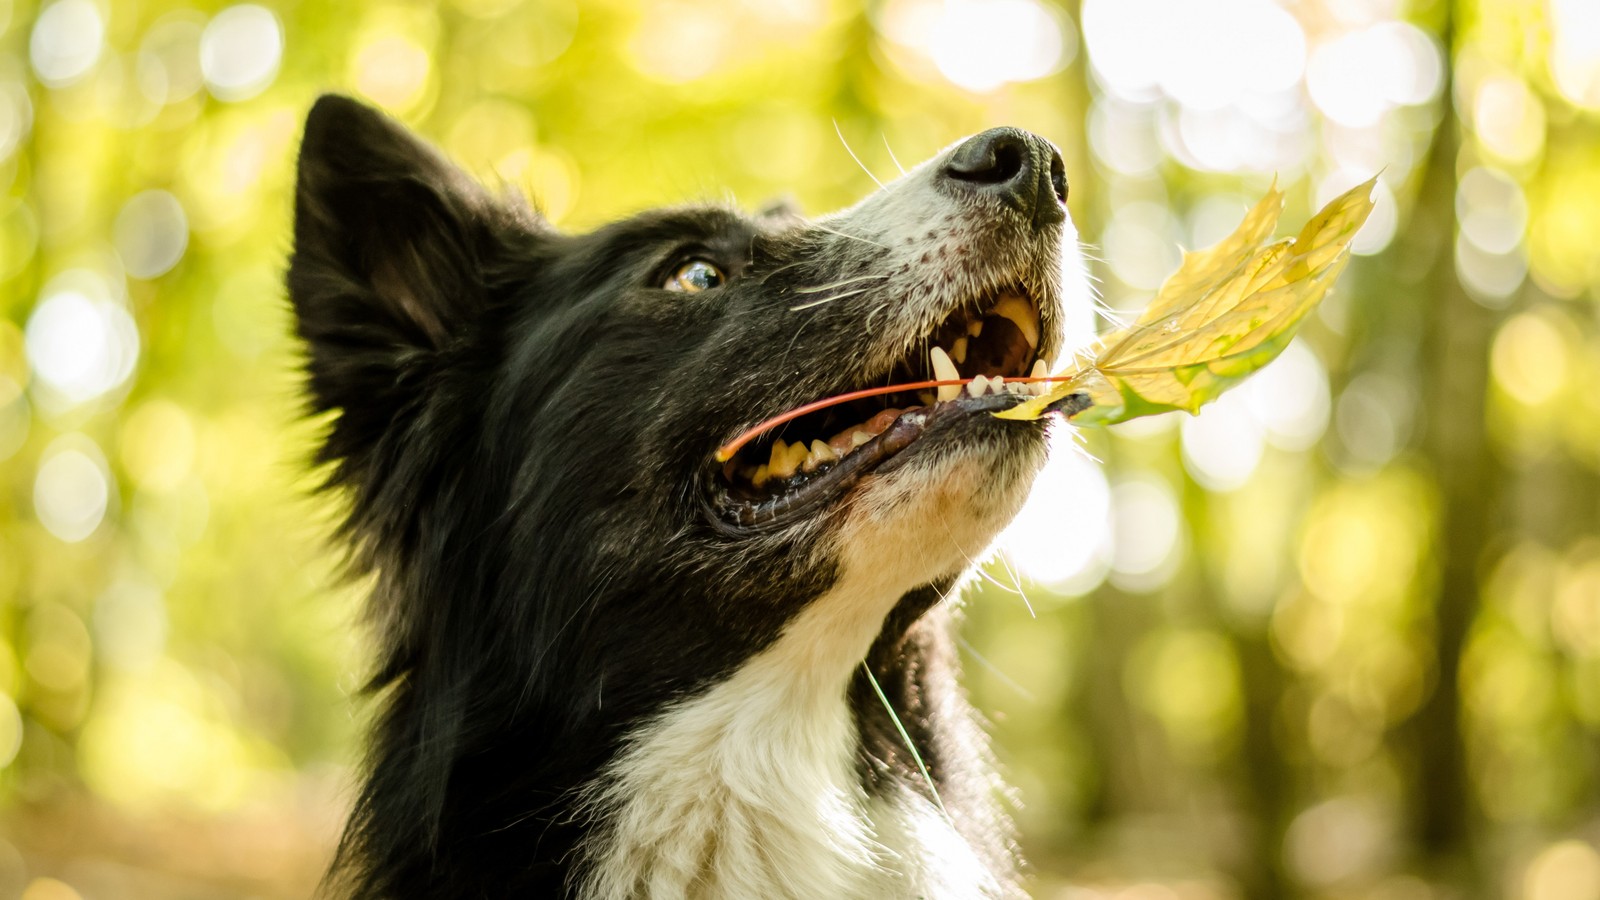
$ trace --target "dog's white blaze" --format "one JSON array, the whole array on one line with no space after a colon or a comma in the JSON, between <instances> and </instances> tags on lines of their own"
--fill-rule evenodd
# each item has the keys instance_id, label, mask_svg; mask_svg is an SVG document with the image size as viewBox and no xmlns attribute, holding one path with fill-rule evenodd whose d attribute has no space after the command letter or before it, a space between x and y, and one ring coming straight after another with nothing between
<instances>
[{"instance_id":1,"label":"dog's white blaze","mask_svg":"<svg viewBox=\"0 0 1600 900\"><path fill-rule=\"evenodd\" d=\"M722 684L669 710L632 735L622 753L590 788L589 801L608 813L607 825L585 850L589 866L579 894L585 900L636 898L797 898L975 898L998 895L1000 888L976 855L930 803L906 792L886 800L868 800L855 771L857 736L846 694L849 682L882 627L883 619L907 591L938 576L966 569L1011 517L1026 491L1027 480L967 458L878 480L858 496L848 524L838 533L841 576L833 589L812 602L770 647L750 659Z\"/></svg>"}]
</instances>

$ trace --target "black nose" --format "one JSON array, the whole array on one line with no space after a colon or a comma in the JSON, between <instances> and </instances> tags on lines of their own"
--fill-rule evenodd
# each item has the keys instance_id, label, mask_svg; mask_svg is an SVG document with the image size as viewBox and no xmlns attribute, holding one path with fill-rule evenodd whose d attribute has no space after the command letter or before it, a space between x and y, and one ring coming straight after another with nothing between
<instances>
[{"instance_id":1,"label":"black nose","mask_svg":"<svg viewBox=\"0 0 1600 900\"><path fill-rule=\"evenodd\" d=\"M1064 222L1067 191L1064 166L1060 154L1051 143L1036 135L1011 127L999 127L973 136L956 148L941 172L958 189L990 195L1012 206L1030 218L1036 227Z\"/></svg>"}]
</instances>

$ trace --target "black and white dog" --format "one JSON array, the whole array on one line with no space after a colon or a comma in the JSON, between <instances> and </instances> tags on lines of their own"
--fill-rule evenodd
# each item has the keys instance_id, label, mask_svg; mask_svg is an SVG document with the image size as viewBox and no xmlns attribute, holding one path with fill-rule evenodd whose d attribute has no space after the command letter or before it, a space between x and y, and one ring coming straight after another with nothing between
<instances>
[{"instance_id":1,"label":"black and white dog","mask_svg":"<svg viewBox=\"0 0 1600 900\"><path fill-rule=\"evenodd\" d=\"M865 399L802 417L718 464L716 449L757 422L821 397L942 376L1035 375L1061 353L1064 304L1081 302L1081 270L1060 154L1040 137L1003 127L964 140L848 210L810 223L783 209L751 217L710 205L652 211L580 236L559 233L521 202L492 195L386 117L346 98L323 97L309 114L299 165L289 290L306 350L311 407L330 416L320 458L347 499L355 571L373 576L379 710L364 776L329 888L361 898L975 898L1019 895L1015 845L985 738L958 684L947 597L1023 501L1045 455L1045 423L996 420L1029 389L992 381Z\"/></svg>"}]
</instances>

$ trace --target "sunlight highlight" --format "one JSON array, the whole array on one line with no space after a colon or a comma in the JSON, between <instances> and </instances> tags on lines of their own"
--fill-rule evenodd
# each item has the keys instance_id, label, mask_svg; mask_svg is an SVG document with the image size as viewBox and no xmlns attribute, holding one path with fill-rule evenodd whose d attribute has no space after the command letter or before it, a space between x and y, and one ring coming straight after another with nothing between
<instances>
[{"instance_id":1,"label":"sunlight highlight","mask_svg":"<svg viewBox=\"0 0 1600 900\"><path fill-rule=\"evenodd\" d=\"M997 543L1025 577L1066 594L1080 594L1092 589L1106 574L1111 552L1111 492L1099 462L1088 457L1076 443L1074 428L1057 426L1050 433L1050 462L1037 478L1028 501Z\"/></svg>"},{"instance_id":2,"label":"sunlight highlight","mask_svg":"<svg viewBox=\"0 0 1600 900\"><path fill-rule=\"evenodd\" d=\"M1063 13L1033 0L902 0L889 4L882 15L882 31L890 40L932 62L937 71L950 82L974 94L994 91L1007 84L1034 81L1061 70L1077 53L1075 33L1063 19Z\"/></svg>"}]
</instances>

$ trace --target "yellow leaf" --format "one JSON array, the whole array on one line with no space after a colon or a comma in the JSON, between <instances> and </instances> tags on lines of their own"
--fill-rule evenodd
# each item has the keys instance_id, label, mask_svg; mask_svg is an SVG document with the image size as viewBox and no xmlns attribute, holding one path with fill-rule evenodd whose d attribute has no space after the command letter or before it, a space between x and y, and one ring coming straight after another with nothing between
<instances>
[{"instance_id":1,"label":"yellow leaf","mask_svg":"<svg viewBox=\"0 0 1600 900\"><path fill-rule=\"evenodd\" d=\"M1095 346L1075 357L1063 377L1048 393L995 415L1006 419L1035 420L1074 394L1085 394L1090 404L1070 416L1074 421L1112 424L1141 416L1181 409L1192 412L1275 359L1292 338L1302 320L1326 294L1349 258L1349 243L1369 215L1375 177L1334 199L1308 221L1296 237L1268 243L1282 211L1283 195L1274 185L1230 236L1206 250L1185 253L1179 269L1168 279L1134 324L1100 338Z\"/></svg>"}]
</instances>

